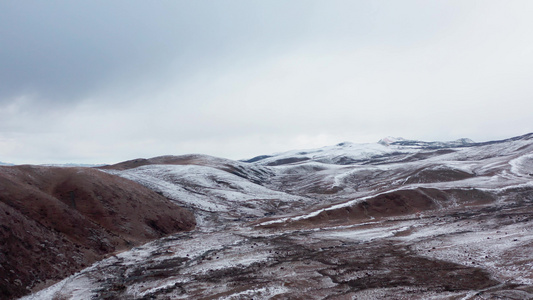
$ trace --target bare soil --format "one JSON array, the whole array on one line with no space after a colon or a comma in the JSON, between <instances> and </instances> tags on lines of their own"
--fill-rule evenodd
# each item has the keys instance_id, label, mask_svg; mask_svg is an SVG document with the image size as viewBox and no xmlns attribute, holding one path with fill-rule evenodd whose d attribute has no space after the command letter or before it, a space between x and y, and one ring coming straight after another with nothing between
<instances>
[{"instance_id":1,"label":"bare soil","mask_svg":"<svg viewBox=\"0 0 533 300\"><path fill-rule=\"evenodd\" d=\"M130 248L134 246L172 233L194 229L195 219L191 212L178 207L160 195L134 182L93 169L85 168L64 168L29 166L16 166L14 167L0 167L0 283L0 299L9 299L27 294L36 287L42 287L45 282L61 279L103 258L108 254Z\"/></svg>"}]
</instances>

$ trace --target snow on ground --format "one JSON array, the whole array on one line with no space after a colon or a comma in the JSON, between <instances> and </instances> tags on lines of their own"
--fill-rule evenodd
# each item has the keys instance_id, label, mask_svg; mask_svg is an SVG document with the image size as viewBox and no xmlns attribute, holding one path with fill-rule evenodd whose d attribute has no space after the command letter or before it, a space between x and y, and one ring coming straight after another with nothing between
<instances>
[{"instance_id":1,"label":"snow on ground","mask_svg":"<svg viewBox=\"0 0 533 300\"><path fill-rule=\"evenodd\" d=\"M303 201L302 197L294 196L264 187L234 174L211 167L192 165L150 165L122 171L111 171L115 174L140 183L150 188L161 192L168 198L192 207L211 212L228 212L236 209L252 215L261 216L265 213L264 209L243 206L242 203L260 199L266 200L281 199L285 202L298 201Z\"/></svg>"},{"instance_id":2,"label":"snow on ground","mask_svg":"<svg viewBox=\"0 0 533 300\"><path fill-rule=\"evenodd\" d=\"M312 235L314 237L326 239L341 240L346 240L363 242L367 242L372 241L377 239L381 239L385 238L392 237L397 233L405 230L410 228L404 225L393 227L388 227L385 231L383 227L366 228L358 227L341 230L331 230L329 227L327 231L321 231Z\"/></svg>"},{"instance_id":3,"label":"snow on ground","mask_svg":"<svg viewBox=\"0 0 533 300\"><path fill-rule=\"evenodd\" d=\"M366 284L375 284L372 278L385 278L398 270L367 270L351 269L337 275L346 265L335 265L328 257L345 254L342 247L347 245L364 253L388 248L390 260L394 262L396 249L413 259L422 257L438 264L444 261L460 265L461 272L475 269L486 270L503 285L508 282L530 286L533 282L533 218L529 219L529 198L513 198L511 191L533 189L533 148L529 139L474 146L469 144L439 152L416 144L412 146L372 144L359 145L347 143L311 150L284 152L249 164L199 156L189 165L150 165L122 171L108 171L138 182L195 211L199 225L196 231L173 235L110 257L28 298L39 299L61 296L74 299L86 299L126 282L121 295L133 299L147 297L185 299L206 295L215 299L272 298L308 297L319 299L334 294L346 297L377 299L400 295L406 299L413 295L428 299L443 299L457 297L473 297L484 290L459 289L454 291L432 290L410 286L363 288ZM366 223L294 230L289 228L262 229L251 224L267 225L308 219L324 211L347 207L384 193L430 187L442 190L484 190L497 197L496 201L467 207L458 200L454 205L416 215L372 219ZM433 182L408 180L422 171L446 173L451 170L465 172L468 176ZM295 162L276 166L266 166L282 159ZM260 179L251 167L260 167L264 173ZM275 212L268 221L259 219L268 212ZM239 173L232 172L227 166L239 167ZM368 164L356 164L357 160L367 160ZM519 290L516 295L531 295Z\"/></svg>"},{"instance_id":4,"label":"snow on ground","mask_svg":"<svg viewBox=\"0 0 533 300\"><path fill-rule=\"evenodd\" d=\"M255 163L262 165L269 165L287 159L303 160L307 159L328 164L335 164L353 161L361 161L394 153L413 153L418 151L410 147L396 146L388 146L377 143L361 144L357 144L346 142L331 146L329 146L316 149L290 151L274 154L264 159L258 161Z\"/></svg>"},{"instance_id":5,"label":"snow on ground","mask_svg":"<svg viewBox=\"0 0 533 300\"><path fill-rule=\"evenodd\" d=\"M91 291L96 287L82 271L81 271L47 288L27 296L21 298L21 300L31 300L54 299L91 299L95 294Z\"/></svg>"},{"instance_id":6,"label":"snow on ground","mask_svg":"<svg viewBox=\"0 0 533 300\"><path fill-rule=\"evenodd\" d=\"M455 228L449 226L441 227L425 227L401 240L410 240L411 244L414 237L418 241L413 248L420 255L453 262L468 266L472 265L486 269L503 281L509 281L521 284L533 285L533 226L529 224L513 224L492 229L473 228L465 222L457 223Z\"/></svg>"},{"instance_id":7,"label":"snow on ground","mask_svg":"<svg viewBox=\"0 0 533 300\"><path fill-rule=\"evenodd\" d=\"M509 163L511 166L511 172L519 176L529 177L533 182L533 154L528 154L519 157L510 161Z\"/></svg>"},{"instance_id":8,"label":"snow on ground","mask_svg":"<svg viewBox=\"0 0 533 300\"><path fill-rule=\"evenodd\" d=\"M232 295L220 298L220 300L231 300L250 299L254 299L254 297L259 297L262 299L268 299L278 295L286 293L289 289L287 287L279 286L275 286L273 287L266 287L262 288L250 289L240 292L232 294Z\"/></svg>"}]
</instances>

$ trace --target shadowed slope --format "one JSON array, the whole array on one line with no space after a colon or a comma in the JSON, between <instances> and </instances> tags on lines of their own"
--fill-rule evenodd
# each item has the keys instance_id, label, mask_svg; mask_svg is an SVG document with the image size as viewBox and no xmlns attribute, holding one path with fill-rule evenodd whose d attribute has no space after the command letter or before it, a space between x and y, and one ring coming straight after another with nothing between
<instances>
[{"instance_id":1,"label":"shadowed slope","mask_svg":"<svg viewBox=\"0 0 533 300\"><path fill-rule=\"evenodd\" d=\"M102 258L107 254L127 248L175 232L194 229L195 221L192 213L177 206L162 196L134 182L90 168L65 168L26 166L0 167L0 244L2 248L0 259L0 279L2 283L0 298L11 298L28 293L31 289L49 279L54 280L60 279Z\"/></svg>"}]
</instances>

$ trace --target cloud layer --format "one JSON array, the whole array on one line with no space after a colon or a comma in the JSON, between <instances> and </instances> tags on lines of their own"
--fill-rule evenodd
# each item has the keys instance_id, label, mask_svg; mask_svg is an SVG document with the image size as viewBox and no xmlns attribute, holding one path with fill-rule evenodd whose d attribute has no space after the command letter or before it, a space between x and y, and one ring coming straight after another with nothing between
<instances>
[{"instance_id":1,"label":"cloud layer","mask_svg":"<svg viewBox=\"0 0 533 300\"><path fill-rule=\"evenodd\" d=\"M242 158L296 148L318 147L343 141L372 142L389 135L430 140L446 140L468 137L478 141L502 138L532 132L533 88L530 83L533 73L532 3L528 1L456 1L436 2L416 1L253 1L173 1L153 3L126 1L77 3L66 1L43 4L27 1L0 3L0 132L0 161L19 163L58 163L62 162L109 163L127 159L168 154L202 153L233 158Z\"/></svg>"}]
</instances>

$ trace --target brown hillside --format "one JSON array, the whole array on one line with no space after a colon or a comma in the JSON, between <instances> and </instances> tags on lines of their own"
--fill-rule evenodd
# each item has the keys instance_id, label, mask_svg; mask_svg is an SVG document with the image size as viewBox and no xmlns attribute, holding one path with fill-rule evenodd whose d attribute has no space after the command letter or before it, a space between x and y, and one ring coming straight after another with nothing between
<instances>
[{"instance_id":1,"label":"brown hillside","mask_svg":"<svg viewBox=\"0 0 533 300\"><path fill-rule=\"evenodd\" d=\"M411 215L427 211L455 206L460 207L464 207L476 205L484 205L494 201L493 195L476 189L458 189L442 190L427 188L419 188L411 190L401 190L385 193L348 206L332 209L327 209L314 216L293 222L288 226L305 227L318 227L331 224L340 225L352 224L364 222L375 219L381 219L391 217L407 215ZM288 224L275 223L265 226L274 228Z\"/></svg>"},{"instance_id":2,"label":"brown hillside","mask_svg":"<svg viewBox=\"0 0 533 300\"><path fill-rule=\"evenodd\" d=\"M44 285L47 280L51 281L63 278L111 253L175 232L194 229L195 223L194 217L191 212L177 206L162 196L134 182L90 168L66 168L31 166L17 166L13 167L0 167L0 283L0 298L11 298L21 296Z\"/></svg>"},{"instance_id":3,"label":"brown hillside","mask_svg":"<svg viewBox=\"0 0 533 300\"><path fill-rule=\"evenodd\" d=\"M208 156L189 154L191 155L171 156L163 156L146 159L142 158L135 159L122 162L116 164L99 167L100 169L119 170L125 170L147 165L159 164L180 165L206 165L211 166L210 162L204 159Z\"/></svg>"}]
</instances>

